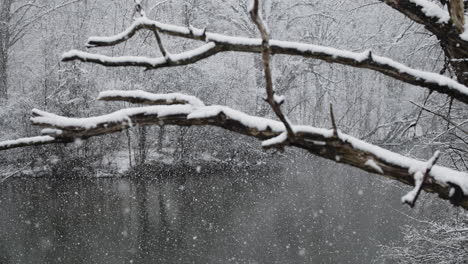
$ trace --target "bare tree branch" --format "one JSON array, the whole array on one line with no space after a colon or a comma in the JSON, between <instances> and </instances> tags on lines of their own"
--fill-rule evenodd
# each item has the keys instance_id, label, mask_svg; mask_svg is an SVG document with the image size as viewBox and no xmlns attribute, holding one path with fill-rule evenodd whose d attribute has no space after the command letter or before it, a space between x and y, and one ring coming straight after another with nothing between
<instances>
[{"instance_id":1,"label":"bare tree branch","mask_svg":"<svg viewBox=\"0 0 468 264\"><path fill-rule=\"evenodd\" d=\"M461 125L457 124L445 116L429 109L426 107L418 104L412 101L409 102L416 106L428 112L440 117L451 124L455 127L459 129L461 131L466 134L468 134L468 132L461 127Z\"/></svg>"},{"instance_id":2,"label":"bare tree branch","mask_svg":"<svg viewBox=\"0 0 468 264\"><path fill-rule=\"evenodd\" d=\"M266 26L260 14L259 7L259 0L253 0L253 5L250 11L251 18L259 30L261 34L262 42L262 58L265 77L266 83L266 90L267 96L266 100L273 110L277 116L283 123L287 131L288 139L290 140L294 140L294 133L288 120L286 116L282 113L281 109L281 105L283 101L282 97L276 95L273 87L273 83L270 65L270 54L271 52L269 42L269 34L267 30Z\"/></svg>"}]
</instances>

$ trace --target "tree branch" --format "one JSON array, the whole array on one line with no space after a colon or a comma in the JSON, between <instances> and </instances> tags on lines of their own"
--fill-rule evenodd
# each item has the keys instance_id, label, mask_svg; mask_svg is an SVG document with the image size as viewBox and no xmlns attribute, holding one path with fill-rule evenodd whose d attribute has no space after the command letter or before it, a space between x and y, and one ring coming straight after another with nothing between
<instances>
[{"instance_id":1,"label":"tree branch","mask_svg":"<svg viewBox=\"0 0 468 264\"><path fill-rule=\"evenodd\" d=\"M288 120L286 116L282 113L281 109L281 105L283 102L283 98L276 95L274 90L270 65L270 54L271 52L269 42L269 34L267 30L266 26L259 12L259 0L253 0L253 5L250 11L251 18L259 30L261 34L262 42L262 58L265 77L266 83L266 90L267 96L266 100L273 110L278 118L282 121L287 131L287 139L294 140L294 133Z\"/></svg>"},{"instance_id":2,"label":"tree branch","mask_svg":"<svg viewBox=\"0 0 468 264\"><path fill-rule=\"evenodd\" d=\"M160 94L156 94L147 92L140 90L131 90L129 91L115 90L100 92L97 99L103 101L123 101L140 104L153 105L162 105L185 104L190 104L194 106L204 106L204 103L196 97L178 93Z\"/></svg>"},{"instance_id":3,"label":"tree branch","mask_svg":"<svg viewBox=\"0 0 468 264\"><path fill-rule=\"evenodd\" d=\"M78 60L100 64L106 66L137 66L152 69L192 64L200 60L205 59L220 52L229 52L227 51L258 53L262 53L262 39L235 37L219 34L206 32L200 29L183 27L165 24L143 17L137 19L128 29L121 33L111 37L92 37L88 39L87 47L110 46L121 43L132 37L139 30L146 29L174 36L210 42L194 50L171 56L172 61L168 61L163 58L153 58L126 56L122 57L111 57L74 50L63 54L62 61ZM322 60L331 63L336 63L349 66L373 70L407 83L419 86L445 94L462 102L468 103L468 88L452 79L436 73L421 71L409 67L385 57L378 56L368 51L359 53L336 49L328 47L287 41L269 40L271 54L282 54Z\"/></svg>"},{"instance_id":4,"label":"tree branch","mask_svg":"<svg viewBox=\"0 0 468 264\"><path fill-rule=\"evenodd\" d=\"M118 132L136 125L144 126L157 125L196 126L214 126L266 141L270 139L280 138L286 131L283 123L265 118L252 116L225 106L199 106L191 104L180 104L178 105L158 105L123 109L106 115L84 118L69 118L34 109L31 120L34 125L46 127L42 132L49 135L9 141L0 142L0 150L9 149L33 145L73 142L77 138L86 139L92 137ZM365 142L346 134L340 133L338 137L334 136L333 129L325 129L308 126L293 126L295 140L286 144L303 149L313 154L336 162L350 165L372 173L378 174L401 182L408 185L415 185L414 172L427 167L427 163L404 156ZM421 184L423 190L436 193L442 198L468 209L468 174L440 166L433 165L427 172L427 180ZM163 97L167 95L152 94L156 97ZM132 102L134 97L126 97ZM173 102L168 100L168 104Z\"/></svg>"}]
</instances>

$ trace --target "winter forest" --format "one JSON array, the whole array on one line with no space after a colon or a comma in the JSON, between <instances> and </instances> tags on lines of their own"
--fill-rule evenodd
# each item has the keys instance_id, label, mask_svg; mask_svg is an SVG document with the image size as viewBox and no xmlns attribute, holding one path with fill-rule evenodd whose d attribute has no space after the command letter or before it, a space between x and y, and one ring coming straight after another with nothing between
<instances>
[{"instance_id":1,"label":"winter forest","mask_svg":"<svg viewBox=\"0 0 468 264\"><path fill-rule=\"evenodd\" d=\"M468 3L459 0L121 0L1 0L0 13L0 264L7 263L468 263L468 21Z\"/></svg>"}]
</instances>

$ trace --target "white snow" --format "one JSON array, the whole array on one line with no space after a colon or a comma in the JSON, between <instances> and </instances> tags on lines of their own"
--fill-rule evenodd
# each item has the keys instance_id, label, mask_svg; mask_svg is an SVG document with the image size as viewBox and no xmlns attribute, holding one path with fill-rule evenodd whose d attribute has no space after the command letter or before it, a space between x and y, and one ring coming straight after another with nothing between
<instances>
[{"instance_id":1,"label":"white snow","mask_svg":"<svg viewBox=\"0 0 468 264\"><path fill-rule=\"evenodd\" d=\"M32 123L42 123L63 128L66 127L73 127L85 129L89 129L94 128L101 124L108 123L117 123L122 122L131 123L130 116L140 114L151 115L156 114L160 117L169 115L182 114L188 114L193 111L193 106L189 105L159 105L155 106L151 106L134 108L127 108L106 115L84 118L73 118L65 117L35 109L32 112L38 115L31 118Z\"/></svg>"},{"instance_id":2,"label":"white snow","mask_svg":"<svg viewBox=\"0 0 468 264\"><path fill-rule=\"evenodd\" d=\"M401 198L402 203L406 203L413 204L416 197L416 195L418 191L421 187L423 183L424 176L422 172L421 171L417 171L414 175L415 183L415 187L409 192Z\"/></svg>"},{"instance_id":3,"label":"white snow","mask_svg":"<svg viewBox=\"0 0 468 264\"><path fill-rule=\"evenodd\" d=\"M363 52L359 53L349 51L345 50L336 49L331 47L322 46L310 44L286 41L276 40L270 40L269 43L272 50L275 46L282 49L293 49L297 50L301 52L320 53L336 58L340 57L347 58L354 60L358 62L361 62L365 60L369 57L369 51L367 50Z\"/></svg>"},{"instance_id":4,"label":"white snow","mask_svg":"<svg viewBox=\"0 0 468 264\"><path fill-rule=\"evenodd\" d=\"M468 17L465 16L464 32L461 35L460 33L460 38L465 41L468 41ZM465 7L466 9L466 6Z\"/></svg>"},{"instance_id":5,"label":"white snow","mask_svg":"<svg viewBox=\"0 0 468 264\"><path fill-rule=\"evenodd\" d=\"M268 126L272 131L279 132L283 132L285 129L283 123L269 119L249 115L244 113L225 106L215 105L211 105L213 106L208 106L197 109L193 112L188 115L188 119L192 119L213 117L219 115L217 114L223 113L231 119L238 121L248 127L255 128L259 130L265 130Z\"/></svg>"},{"instance_id":6,"label":"white snow","mask_svg":"<svg viewBox=\"0 0 468 264\"><path fill-rule=\"evenodd\" d=\"M461 93L468 95L468 87L465 86L450 78L436 73L428 72L423 71L411 68L405 65L385 57L373 55L373 60L379 63L388 65L399 70L400 73L406 73L415 77L418 79L424 80L428 83L434 83L443 86L447 86L451 89L457 90Z\"/></svg>"},{"instance_id":7,"label":"white snow","mask_svg":"<svg viewBox=\"0 0 468 264\"><path fill-rule=\"evenodd\" d=\"M381 167L372 159L368 159L365 163L365 165L372 168L373 169L377 172L381 174L385 174L384 173Z\"/></svg>"},{"instance_id":8,"label":"white snow","mask_svg":"<svg viewBox=\"0 0 468 264\"><path fill-rule=\"evenodd\" d=\"M59 129L49 128L45 128L41 130L41 134L44 135L60 135L64 132L63 131Z\"/></svg>"},{"instance_id":9,"label":"white snow","mask_svg":"<svg viewBox=\"0 0 468 264\"><path fill-rule=\"evenodd\" d=\"M155 67L167 64L167 59L164 57L152 58L141 56L118 56L114 57L75 50L71 50L62 54L62 59L69 59L74 57L78 57L86 61L97 61L101 63L105 63L112 64L118 66L122 64L131 64L136 66ZM207 52L211 49L214 49L216 45L212 41L197 48L177 54L172 54L168 55L168 56L172 62L178 62L186 60L203 54Z\"/></svg>"},{"instance_id":10,"label":"white snow","mask_svg":"<svg viewBox=\"0 0 468 264\"><path fill-rule=\"evenodd\" d=\"M114 36L106 37L90 37L89 42L98 41L96 42L112 43L119 41L124 41L132 36L139 29L143 27L150 28L156 28L162 32L166 32L170 34L183 35L190 36L192 34L199 36L203 35L203 30L192 27L188 28L166 24L151 20L145 17L142 17L135 20L133 24L124 31ZM370 57L371 52L369 50L359 53L322 46L295 42L275 40L269 40L270 48L291 49L304 53L311 53L314 55L322 55L334 58L349 59L358 62L362 62ZM468 95L468 88L454 80L439 74L417 70L397 62L385 57L372 55L373 61L382 64L388 65L398 70L399 72L408 74L417 79L425 80L426 82L446 86L450 89L454 89L464 94ZM216 47L216 43L249 46L260 46L262 40L258 38L233 37L220 34L206 32L206 40L215 43L208 43L200 47L193 50L170 56L172 60L184 60L204 53ZM102 62L117 63L115 64L128 62L133 63L150 65L152 67L156 67L167 62L165 58L151 58L131 56L112 57L73 50L63 54L63 58L69 58L75 56L85 59L97 60ZM410 0L415 4L422 7L422 11L428 16L438 18L440 23L449 21L449 17L448 12L442 9L435 4L425 0ZM468 38L468 33L465 33L461 36Z\"/></svg>"},{"instance_id":11,"label":"white snow","mask_svg":"<svg viewBox=\"0 0 468 264\"><path fill-rule=\"evenodd\" d=\"M283 132L278 135L278 136L271 138L267 140L264 140L261 145L263 146L261 147L267 147L272 146L283 143L287 140L287 132Z\"/></svg>"},{"instance_id":12,"label":"white snow","mask_svg":"<svg viewBox=\"0 0 468 264\"><path fill-rule=\"evenodd\" d=\"M165 58L152 58L137 56L126 56L112 57L104 55L85 52L77 50L71 50L66 52L62 55L62 59L66 59L74 57L78 57L87 60L95 60L104 63L113 63L115 64L128 63L146 64L153 67L166 63Z\"/></svg>"},{"instance_id":13,"label":"white snow","mask_svg":"<svg viewBox=\"0 0 468 264\"><path fill-rule=\"evenodd\" d=\"M55 139L54 137L48 136L34 136L36 137L32 137L20 138L15 140L11 140L1 141L0 144L0 148L7 148L15 145L26 144L40 143L54 141Z\"/></svg>"},{"instance_id":14,"label":"white snow","mask_svg":"<svg viewBox=\"0 0 468 264\"><path fill-rule=\"evenodd\" d=\"M273 97L276 104L282 104L284 102L285 98L284 96L275 94L274 93Z\"/></svg>"},{"instance_id":15,"label":"white snow","mask_svg":"<svg viewBox=\"0 0 468 264\"><path fill-rule=\"evenodd\" d=\"M114 42L123 41L127 39L137 31L140 27L145 26L152 26L160 29L160 31L170 31L179 33L184 34L188 34L191 32L185 27L178 26L166 24L151 20L144 16L145 17L140 17L135 20L130 27L129 27L124 31L118 34L113 36L103 37L93 36L88 39L88 43L93 42L107 42L111 43ZM86 44L91 47L94 45Z\"/></svg>"},{"instance_id":16,"label":"white snow","mask_svg":"<svg viewBox=\"0 0 468 264\"><path fill-rule=\"evenodd\" d=\"M422 11L426 16L431 17L437 18L439 23L447 23L450 19L450 17L448 11L444 10L434 3L426 0L409 0L409 1L414 3L419 6L422 7Z\"/></svg>"},{"instance_id":17,"label":"white snow","mask_svg":"<svg viewBox=\"0 0 468 264\"><path fill-rule=\"evenodd\" d=\"M363 141L345 134L341 134L341 138L351 144L354 148L371 153L376 157L388 163L408 169L410 174L415 167L419 168L428 166L426 162L410 158L390 151ZM446 184L451 183L458 185L462 189L465 194L468 194L468 173L458 171L445 167L434 165L428 175L440 183Z\"/></svg>"},{"instance_id":18,"label":"white snow","mask_svg":"<svg viewBox=\"0 0 468 264\"><path fill-rule=\"evenodd\" d=\"M87 129L92 128L104 123L113 122L129 122L129 117L133 115L142 114L148 115L155 114L162 116L180 114L187 114L188 119L200 119L213 117L223 113L227 118L238 121L245 126L259 130L268 130L283 134L272 139L264 141L262 145L274 144L274 143L284 139L286 130L283 123L275 120L254 116L223 106L216 105L208 106L176 105L159 105L143 107L122 109L113 113L101 116L85 118L70 118L64 117L34 109L33 111L37 116L31 118L34 123L43 123L58 127L75 127ZM411 174L424 171L428 167L428 162L413 159L390 151L363 141L346 134L340 133L339 136L340 139L351 144L354 148L368 153L377 159L390 164L406 169ZM429 172L429 176L441 184L445 184L448 186L450 182L460 187L465 194L468 194L468 173L458 171L448 168L434 165ZM324 138L329 138L333 136L333 130L329 129L317 128L309 126L292 126L294 133L309 133ZM378 166L374 160L368 160L365 164L373 168L376 172L383 173L382 169ZM44 136L37 139L46 140L53 140L52 137Z\"/></svg>"},{"instance_id":19,"label":"white snow","mask_svg":"<svg viewBox=\"0 0 468 264\"><path fill-rule=\"evenodd\" d=\"M144 91L140 90L131 90L127 91L121 90L110 90L106 91L100 92L97 99L99 100L106 97L129 97L137 99L142 99L152 101L166 101L170 103L177 101L183 101L193 106L204 106L204 103L196 97L179 93L157 94Z\"/></svg>"}]
</instances>

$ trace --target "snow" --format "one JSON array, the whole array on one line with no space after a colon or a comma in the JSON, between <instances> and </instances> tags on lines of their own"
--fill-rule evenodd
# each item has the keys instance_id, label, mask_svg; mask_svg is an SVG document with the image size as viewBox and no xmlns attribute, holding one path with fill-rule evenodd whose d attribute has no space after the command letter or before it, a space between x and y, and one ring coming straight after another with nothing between
<instances>
[{"instance_id":1,"label":"snow","mask_svg":"<svg viewBox=\"0 0 468 264\"><path fill-rule=\"evenodd\" d=\"M402 203L414 204L414 199L415 201L416 197L418 191L421 187L423 183L424 176L422 172L421 171L417 171L414 175L415 181L415 185L414 189L409 192L401 198Z\"/></svg>"},{"instance_id":2,"label":"snow","mask_svg":"<svg viewBox=\"0 0 468 264\"><path fill-rule=\"evenodd\" d=\"M260 130L266 129L267 126L274 131L283 132L285 131L284 125L280 122L258 117L248 115L224 106L209 106L196 110L187 116L189 119L194 118L203 118L215 116L222 112L229 118L236 120L249 127L256 128ZM424 168L428 166L426 162L410 158L390 151L363 141L346 134L340 133L340 138L349 143L355 148L368 153L388 163L407 169L409 173L413 172L414 168ZM443 184L447 184L452 183L460 186L464 193L468 195L468 173L458 171L448 168L434 165L429 173L430 177ZM302 132L315 134L319 134L325 138L329 138L333 136L333 130L329 129L325 129L308 126L293 126L292 128L295 133ZM276 139L262 143L262 145L276 142L282 138L276 138ZM379 166L372 167L379 173L383 172ZM373 166L372 161L367 161L365 165Z\"/></svg>"},{"instance_id":3,"label":"snow","mask_svg":"<svg viewBox=\"0 0 468 264\"><path fill-rule=\"evenodd\" d=\"M408 0L411 2L421 7L422 7L422 11L426 16L430 17L437 18L439 23L447 23L450 19L450 17L448 11L444 10L434 3L426 0Z\"/></svg>"},{"instance_id":4,"label":"snow","mask_svg":"<svg viewBox=\"0 0 468 264\"><path fill-rule=\"evenodd\" d=\"M207 106L196 110L188 115L188 119L192 119L213 117L223 113L229 118L238 121L244 125L248 127L255 128L259 130L264 130L268 127L273 131L278 132L282 132L285 130L284 126L281 122L268 119L260 117L252 116L244 113L225 106L215 105Z\"/></svg>"},{"instance_id":5,"label":"snow","mask_svg":"<svg viewBox=\"0 0 468 264\"><path fill-rule=\"evenodd\" d=\"M71 50L62 54L62 60L70 59L76 57L83 59L85 61L97 61L104 64L104 63L113 64L116 66L129 66L124 64L130 64L136 66L155 67L167 64L167 59L164 57L152 58L141 56L120 56L114 57L75 50ZM175 62L180 61L187 60L198 56L203 54L207 52L211 49L214 49L216 45L212 41L198 48L177 54L168 55L171 61Z\"/></svg>"},{"instance_id":6,"label":"snow","mask_svg":"<svg viewBox=\"0 0 468 264\"><path fill-rule=\"evenodd\" d=\"M151 58L136 56L128 56L112 57L104 55L90 53L77 50L72 50L65 52L62 56L62 60L67 59L75 57L81 58L85 60L94 60L98 61L102 63L111 63L118 64L127 63L148 64L148 66L154 67L158 65L166 63L165 58Z\"/></svg>"},{"instance_id":7,"label":"snow","mask_svg":"<svg viewBox=\"0 0 468 264\"><path fill-rule=\"evenodd\" d=\"M468 41L468 19L465 15L465 18L464 31L461 35L460 33L460 38L465 41ZM465 58L464 60L466 60ZM465 7L466 9L466 6Z\"/></svg>"},{"instance_id":8,"label":"snow","mask_svg":"<svg viewBox=\"0 0 468 264\"><path fill-rule=\"evenodd\" d=\"M88 129L93 128L104 123L130 122L130 116L141 114L148 115L155 114L159 116L182 114L186 114L188 119L199 119L215 117L222 113L229 119L237 121L247 127L261 131L268 130L281 134L279 136L264 141L261 145L266 146L280 142L285 139L286 131L283 123L278 121L250 115L230 108L226 106L215 105L209 106L177 105L158 105L143 107L122 109L113 113L101 116L85 118L70 118L64 117L34 109L33 111L37 116L30 119L35 123L49 124L56 127L68 127ZM408 173L413 175L425 172L432 161L432 159L428 162L413 159L368 143L346 134L340 133L338 138L352 145L353 148L366 152L377 160L408 170ZM446 184L447 186L451 183L460 187L465 194L468 194L468 173L464 172L460 172L449 168L434 165L428 175L441 184ZM333 130L329 129L317 128L309 126L292 126L294 133L310 133L315 137L324 139L333 137ZM370 159L366 161L365 165L371 167L377 172L382 174L383 170L376 164L375 160ZM53 140L52 136L38 137L43 140ZM110 94L117 94L122 91L110 91ZM143 93L142 96L148 96L148 94ZM201 105L199 101L196 105ZM137 92L134 96L138 96Z\"/></svg>"},{"instance_id":9,"label":"snow","mask_svg":"<svg viewBox=\"0 0 468 264\"><path fill-rule=\"evenodd\" d=\"M384 173L381 167L372 159L368 159L365 163L365 165L372 168L373 169L377 172L381 174L385 174Z\"/></svg>"},{"instance_id":10,"label":"snow","mask_svg":"<svg viewBox=\"0 0 468 264\"><path fill-rule=\"evenodd\" d=\"M126 97L151 101L165 101L169 103L180 101L184 101L193 106L199 107L204 106L204 103L196 97L179 93L157 94L144 91L140 90L131 90L127 91L119 90L109 90L107 91L100 92L98 96L98 100L107 97Z\"/></svg>"},{"instance_id":11,"label":"snow","mask_svg":"<svg viewBox=\"0 0 468 264\"><path fill-rule=\"evenodd\" d=\"M359 63L371 57L374 62L392 67L403 73L409 74L416 79L424 80L428 83L434 83L440 85L447 86L451 89L455 89L461 93L468 95L468 88L454 80L439 74L417 70L387 58L373 55L369 50L359 53L322 46L295 42L275 40L268 41L272 49L292 49L304 53L311 53L317 55L329 56L333 58L349 59ZM201 36L204 31L191 26L188 28L166 24L151 20L145 17L142 17L135 20L133 24L124 31L114 36L106 37L91 37L88 42L114 43L117 41L123 41L129 38L139 29L143 27L150 28L157 28L162 32L166 32L173 35ZM211 42L193 50L170 56L171 60L185 60L207 52L216 47L216 43L247 46L260 46L262 40L258 38L233 37L220 34L206 32L206 40ZM114 57L110 57L73 50L63 54L63 58L68 58L76 56L85 59L90 59L102 62L117 63L128 63L147 64L152 67L158 66L167 62L165 58L151 58L130 56ZM410 0L415 4L422 7L422 11L428 16L438 18L440 23L449 21L449 17L448 12L442 9L435 4L425 0ZM468 33L465 33L461 36L468 38Z\"/></svg>"},{"instance_id":12,"label":"snow","mask_svg":"<svg viewBox=\"0 0 468 264\"><path fill-rule=\"evenodd\" d=\"M42 123L62 128L69 127L85 129L89 129L97 127L99 125L107 123L131 123L130 116L141 114L148 115L152 115L156 114L160 117L169 115L184 114L188 114L193 110L193 106L189 105L159 105L157 106L153 106L133 108L127 108L106 115L84 118L73 118L65 117L35 109L33 109L33 113L37 115L31 118L32 123Z\"/></svg>"},{"instance_id":13,"label":"snow","mask_svg":"<svg viewBox=\"0 0 468 264\"><path fill-rule=\"evenodd\" d=\"M268 147L283 143L287 140L287 132L282 132L282 133L275 137L269 139L262 142L262 147Z\"/></svg>"},{"instance_id":14,"label":"snow","mask_svg":"<svg viewBox=\"0 0 468 264\"><path fill-rule=\"evenodd\" d=\"M322 46L311 44L302 43L286 41L276 40L270 40L269 43L272 49L275 47L282 49L292 49L297 50L303 53L309 52L312 53L320 53L336 58L341 57L351 59L357 62L362 62L367 59L368 59L370 52L369 50L359 53L349 51L345 50L336 49L331 47Z\"/></svg>"},{"instance_id":15,"label":"snow","mask_svg":"<svg viewBox=\"0 0 468 264\"><path fill-rule=\"evenodd\" d=\"M15 140L11 140L1 141L0 144L0 148L7 148L15 145L26 144L42 143L54 141L56 139L53 137L49 136L45 135L47 136L37 136L33 137L21 138Z\"/></svg>"},{"instance_id":16,"label":"snow","mask_svg":"<svg viewBox=\"0 0 468 264\"><path fill-rule=\"evenodd\" d=\"M381 64L385 64L390 66L399 70L400 73L406 73L413 76L417 79L425 80L425 82L437 84L441 86L447 86L451 89L457 90L461 93L468 95L468 87L465 86L450 78L436 73L428 72L423 71L411 68L405 65L385 57L373 55L373 60Z\"/></svg>"},{"instance_id":17,"label":"snow","mask_svg":"<svg viewBox=\"0 0 468 264\"><path fill-rule=\"evenodd\" d=\"M158 28L162 31L170 31L182 34L188 34L191 32L185 27L177 26L166 24L151 20L144 16L145 17L140 17L135 20L130 27L129 27L124 31L118 34L113 36L103 37L94 36L89 38L87 46L89 47L93 47L92 42L109 43L117 42L126 40L134 34L140 27L145 26L150 26Z\"/></svg>"},{"instance_id":18,"label":"snow","mask_svg":"<svg viewBox=\"0 0 468 264\"><path fill-rule=\"evenodd\" d=\"M282 104L284 102L285 98L285 97L280 95L274 94L273 97L276 104Z\"/></svg>"},{"instance_id":19,"label":"snow","mask_svg":"<svg viewBox=\"0 0 468 264\"><path fill-rule=\"evenodd\" d=\"M403 168L407 168L409 173L413 172L414 168L423 168L427 166L426 162L410 158L390 151L363 141L345 134L341 134L341 138L351 144L354 148L371 153L376 157L386 162ZM441 183L449 185L451 183L458 185L462 189L465 194L468 194L468 173L458 171L448 168L434 165L429 173L429 176Z\"/></svg>"},{"instance_id":20,"label":"snow","mask_svg":"<svg viewBox=\"0 0 468 264\"><path fill-rule=\"evenodd\" d=\"M424 80L429 83L434 83L443 86L447 86L451 89L457 90L461 93L468 95L468 87L467 87L448 77L435 73L423 71L411 68L403 64L386 57L379 56L372 54L369 50L359 53L322 46L285 41L271 40L270 45L272 48L276 46L282 49L295 49L304 53L321 53L334 58L339 58L350 59L359 62L363 62L371 56L373 61L377 63L387 65L397 70L401 73L406 73L418 79Z\"/></svg>"},{"instance_id":21,"label":"snow","mask_svg":"<svg viewBox=\"0 0 468 264\"><path fill-rule=\"evenodd\" d=\"M64 132L63 131L59 129L49 128L45 128L41 130L41 134L44 135L60 135Z\"/></svg>"}]
</instances>

